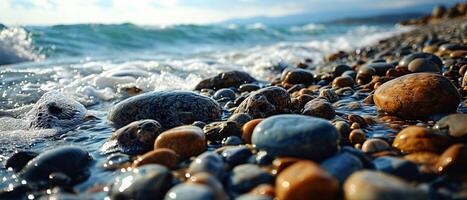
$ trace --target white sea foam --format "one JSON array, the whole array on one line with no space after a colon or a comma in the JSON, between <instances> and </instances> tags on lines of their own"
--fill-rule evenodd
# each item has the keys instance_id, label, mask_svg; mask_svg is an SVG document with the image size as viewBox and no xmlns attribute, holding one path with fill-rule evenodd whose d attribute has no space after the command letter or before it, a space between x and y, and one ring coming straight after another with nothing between
<instances>
[{"instance_id":1,"label":"white sea foam","mask_svg":"<svg viewBox=\"0 0 467 200\"><path fill-rule=\"evenodd\" d=\"M0 31L0 64L8 64L34 60L40 60L44 58L44 56L36 53L33 46L31 37L29 33L25 29L18 27L13 27L11 28L7 28Z\"/></svg>"}]
</instances>

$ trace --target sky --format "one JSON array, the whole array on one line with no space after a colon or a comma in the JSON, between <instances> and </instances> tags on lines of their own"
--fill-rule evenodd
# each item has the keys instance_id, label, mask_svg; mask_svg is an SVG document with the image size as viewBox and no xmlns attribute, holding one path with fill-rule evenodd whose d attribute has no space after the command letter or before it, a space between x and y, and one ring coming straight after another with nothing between
<instances>
[{"instance_id":1,"label":"sky","mask_svg":"<svg viewBox=\"0 0 467 200\"><path fill-rule=\"evenodd\" d=\"M8 25L43 25L89 23L131 23L147 25L163 25L192 23L197 24L215 23L233 18L245 18L257 16L266 16L273 17L310 12L327 11L348 11L366 9L391 8L400 8L425 3L440 3L451 2L455 0L0 0L0 23Z\"/></svg>"}]
</instances>

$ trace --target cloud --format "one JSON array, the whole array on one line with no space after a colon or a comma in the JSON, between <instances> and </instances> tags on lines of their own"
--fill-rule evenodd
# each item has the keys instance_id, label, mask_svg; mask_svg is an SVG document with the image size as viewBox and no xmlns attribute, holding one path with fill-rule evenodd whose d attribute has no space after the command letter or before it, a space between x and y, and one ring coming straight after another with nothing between
<instances>
[{"instance_id":1,"label":"cloud","mask_svg":"<svg viewBox=\"0 0 467 200\"><path fill-rule=\"evenodd\" d=\"M410 1L402 0L292 0L285 1L281 0L230 0L226 1L218 0L0 0L0 22L11 25L52 24L97 23L117 23L130 22L138 24L154 25L155 24L163 25L179 23L206 23L217 22L232 18L239 18L257 16L277 16L293 14L305 12L314 12L336 10L357 10L384 7L406 6L413 3L419 3L435 1L440 2L444 0L414 0Z\"/></svg>"}]
</instances>

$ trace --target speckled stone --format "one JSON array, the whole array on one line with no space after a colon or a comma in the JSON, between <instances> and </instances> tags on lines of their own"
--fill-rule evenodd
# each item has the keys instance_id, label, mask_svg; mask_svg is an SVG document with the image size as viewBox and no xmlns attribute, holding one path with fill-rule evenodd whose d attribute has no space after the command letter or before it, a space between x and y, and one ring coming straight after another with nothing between
<instances>
[{"instance_id":1,"label":"speckled stone","mask_svg":"<svg viewBox=\"0 0 467 200\"><path fill-rule=\"evenodd\" d=\"M183 158L198 155L206 150L206 139L203 131L199 127L188 125L182 126L171 129L164 132L159 135L156 140L154 144L154 149L167 148L171 149Z\"/></svg>"},{"instance_id":2,"label":"speckled stone","mask_svg":"<svg viewBox=\"0 0 467 200\"><path fill-rule=\"evenodd\" d=\"M326 120L318 118L300 115L287 114L283 115L278 115L267 118L256 126L253 132L252 143L259 149L265 150L269 154L273 156L288 156L316 160L322 160L331 156L336 153L339 136L335 127Z\"/></svg>"},{"instance_id":3,"label":"speckled stone","mask_svg":"<svg viewBox=\"0 0 467 200\"><path fill-rule=\"evenodd\" d=\"M266 87L251 93L237 108L234 113L245 113L249 114L252 118L262 118L270 116L275 114L284 113L288 112L291 106L291 100L290 96L285 89L280 87L272 86L270 87Z\"/></svg>"},{"instance_id":4,"label":"speckled stone","mask_svg":"<svg viewBox=\"0 0 467 200\"><path fill-rule=\"evenodd\" d=\"M115 127L122 127L134 121L145 119L153 119L159 122L165 130L166 129L181 125L190 124L195 121L212 122L220 119L221 109L218 103L209 97L203 96L190 91L165 91L161 92L150 92L131 97L120 102L112 108L108 116L108 120L112 122Z\"/></svg>"},{"instance_id":5,"label":"speckled stone","mask_svg":"<svg viewBox=\"0 0 467 200\"><path fill-rule=\"evenodd\" d=\"M287 168L278 175L276 181L276 194L278 199L283 200L306 200L318 198L322 200L330 200L337 199L337 195L339 186L338 181L331 175L314 162L308 161L299 161Z\"/></svg>"},{"instance_id":6,"label":"speckled stone","mask_svg":"<svg viewBox=\"0 0 467 200\"><path fill-rule=\"evenodd\" d=\"M413 73L394 79L385 83L376 89L373 99L378 108L390 114L411 119L417 119L426 118L434 114L455 112L460 101L460 97L456 89L448 79L440 75L432 73Z\"/></svg>"},{"instance_id":7,"label":"speckled stone","mask_svg":"<svg viewBox=\"0 0 467 200\"><path fill-rule=\"evenodd\" d=\"M333 119L335 115L335 111L332 105L327 100L321 99L315 99L317 100L312 100L305 104L302 113L304 115L312 116L327 119Z\"/></svg>"}]
</instances>

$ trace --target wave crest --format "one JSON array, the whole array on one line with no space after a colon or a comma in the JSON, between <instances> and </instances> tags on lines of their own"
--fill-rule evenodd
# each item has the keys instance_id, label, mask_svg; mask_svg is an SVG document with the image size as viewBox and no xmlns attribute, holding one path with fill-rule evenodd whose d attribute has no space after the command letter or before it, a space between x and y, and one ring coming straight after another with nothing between
<instances>
[{"instance_id":1,"label":"wave crest","mask_svg":"<svg viewBox=\"0 0 467 200\"><path fill-rule=\"evenodd\" d=\"M35 51L32 38L30 34L23 28L19 27L12 27L8 28L0 29L0 65L17 63L19 62L40 60L44 59L44 55L39 54Z\"/></svg>"}]
</instances>

